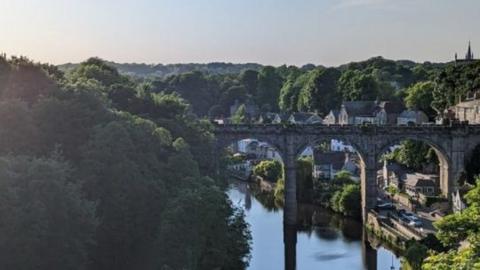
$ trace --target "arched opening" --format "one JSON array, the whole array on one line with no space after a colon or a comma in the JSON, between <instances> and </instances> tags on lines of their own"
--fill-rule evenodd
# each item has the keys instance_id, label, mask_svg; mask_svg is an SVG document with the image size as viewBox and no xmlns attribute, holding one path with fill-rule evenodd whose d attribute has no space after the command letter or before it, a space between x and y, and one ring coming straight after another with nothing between
<instances>
[{"instance_id":1,"label":"arched opening","mask_svg":"<svg viewBox=\"0 0 480 270\"><path fill-rule=\"evenodd\" d=\"M361 190L362 184L361 184L365 169L364 156L359 147L344 138L328 137L316 138L301 146L297 152L297 200L300 202L306 202L324 206L342 214L360 219L362 215L361 199L363 196Z\"/></svg>"},{"instance_id":2,"label":"arched opening","mask_svg":"<svg viewBox=\"0 0 480 270\"><path fill-rule=\"evenodd\" d=\"M282 154L279 149L270 142L264 140L253 138L237 138L227 141L219 146L222 158L220 166L224 175L228 178L229 181L235 180L244 182L248 184L249 191L244 194L253 195L267 210L276 211L283 207L283 193L279 193L284 182L284 165ZM247 204L251 199L245 198L246 209L251 208Z\"/></svg>"},{"instance_id":3,"label":"arched opening","mask_svg":"<svg viewBox=\"0 0 480 270\"><path fill-rule=\"evenodd\" d=\"M389 198L395 203L397 208L405 209L415 211L423 211L427 213L431 212L434 208L440 210L447 211L449 207L448 199L452 191L452 176L450 172L450 162L447 155L441 146L437 145L433 142L426 138L413 137L415 138L404 138L391 141L387 144L381 147L377 157L378 167L377 185L379 189L379 196L385 198Z\"/></svg>"}]
</instances>

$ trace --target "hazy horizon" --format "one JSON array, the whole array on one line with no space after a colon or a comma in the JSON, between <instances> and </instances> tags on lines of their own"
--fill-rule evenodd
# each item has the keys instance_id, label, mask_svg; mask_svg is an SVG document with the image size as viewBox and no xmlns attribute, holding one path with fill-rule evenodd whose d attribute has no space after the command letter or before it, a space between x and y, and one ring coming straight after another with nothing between
<instances>
[{"instance_id":1,"label":"hazy horizon","mask_svg":"<svg viewBox=\"0 0 480 270\"><path fill-rule=\"evenodd\" d=\"M5 0L0 3L0 23L5 26L0 31L0 51L10 55L23 55L37 61L55 64L77 63L94 56L119 63L167 64L224 62L231 63L255 63L278 66L283 64L300 66L306 64L337 66L378 56L394 60L409 60L417 62L445 62L452 61L456 52L462 59L470 39L474 53L480 52L480 39L478 27L480 23L480 1L470 0L459 1L439 0L326 0L319 1L311 0L288 1L284 0L251 0L237 1L215 0L137 0L102 1L86 0L82 1L42 0Z\"/></svg>"}]
</instances>

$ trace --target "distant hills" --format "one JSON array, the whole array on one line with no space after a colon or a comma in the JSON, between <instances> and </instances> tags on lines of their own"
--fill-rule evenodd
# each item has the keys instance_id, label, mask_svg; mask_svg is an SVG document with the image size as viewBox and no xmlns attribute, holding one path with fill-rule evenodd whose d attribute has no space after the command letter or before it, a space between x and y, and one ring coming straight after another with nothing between
<instances>
[{"instance_id":1,"label":"distant hills","mask_svg":"<svg viewBox=\"0 0 480 270\"><path fill-rule=\"evenodd\" d=\"M217 75L238 74L245 70L260 70L264 65L256 63L245 63L239 64L233 63L215 62L203 64L199 63L173 64L155 64L133 63L118 63L110 61L104 61L109 65L113 66L122 74L132 76L145 78L148 77L165 78L170 76L182 74L195 71L203 72L204 74ZM386 60L406 67L411 68L418 64L416 62L408 60L400 60L394 61L385 59L381 57L373 57L363 61L344 64L337 67L340 70L344 70L351 66L363 66L368 65L373 61L381 60L382 61ZM58 66L60 70L67 71L72 69L79 65L78 63L66 63ZM318 67L309 63L300 68L307 71ZM443 63L433 63L427 62L423 65L437 66L437 67L445 65Z\"/></svg>"},{"instance_id":2,"label":"distant hills","mask_svg":"<svg viewBox=\"0 0 480 270\"><path fill-rule=\"evenodd\" d=\"M203 73L215 75L233 74L237 74L245 70L257 70L262 69L263 65L252 63L239 64L227 63L222 63L218 62L205 64L190 63L186 64L169 64L165 65L161 64L154 64L118 63L106 61L106 63L118 69L121 74L140 77L157 77L164 78L172 75L176 75L194 71L199 71ZM80 64L77 64L69 63L57 66L62 70L66 71L74 68Z\"/></svg>"}]
</instances>

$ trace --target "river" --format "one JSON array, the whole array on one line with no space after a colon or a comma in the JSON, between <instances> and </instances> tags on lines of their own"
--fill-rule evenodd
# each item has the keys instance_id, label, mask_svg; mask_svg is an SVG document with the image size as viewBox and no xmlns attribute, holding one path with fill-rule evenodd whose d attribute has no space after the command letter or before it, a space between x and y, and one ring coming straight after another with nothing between
<instances>
[{"instance_id":1,"label":"river","mask_svg":"<svg viewBox=\"0 0 480 270\"><path fill-rule=\"evenodd\" d=\"M303 270L329 269L334 270L393 269L400 270L400 259L391 251L381 246L376 240L376 249L372 248L360 223L334 214L323 208L308 206L299 206L299 213L301 226L296 233L296 245L294 240L286 240L284 245L283 213L281 209L274 206L252 189L248 184L239 182L232 182L228 191L228 195L232 202L245 210L246 220L249 224L252 234L252 256L248 270L292 270L296 260L296 269ZM290 263L286 262L286 258L294 261Z\"/></svg>"}]
</instances>

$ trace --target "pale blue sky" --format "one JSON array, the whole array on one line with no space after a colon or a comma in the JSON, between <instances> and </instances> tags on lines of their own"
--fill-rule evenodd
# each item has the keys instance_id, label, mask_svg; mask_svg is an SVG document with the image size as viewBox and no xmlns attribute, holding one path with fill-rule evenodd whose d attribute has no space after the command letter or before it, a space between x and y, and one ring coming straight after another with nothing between
<instances>
[{"instance_id":1,"label":"pale blue sky","mask_svg":"<svg viewBox=\"0 0 480 270\"><path fill-rule=\"evenodd\" d=\"M452 59L455 52L464 55L468 40L472 40L473 49L480 57L480 0L475 0L0 0L0 51L12 55L25 55L38 61L54 63L78 62L92 56L120 62L172 63L226 61L231 62L256 62L275 65L312 63L327 65L336 65L380 55L394 59L410 59L418 61L447 61Z\"/></svg>"}]
</instances>

